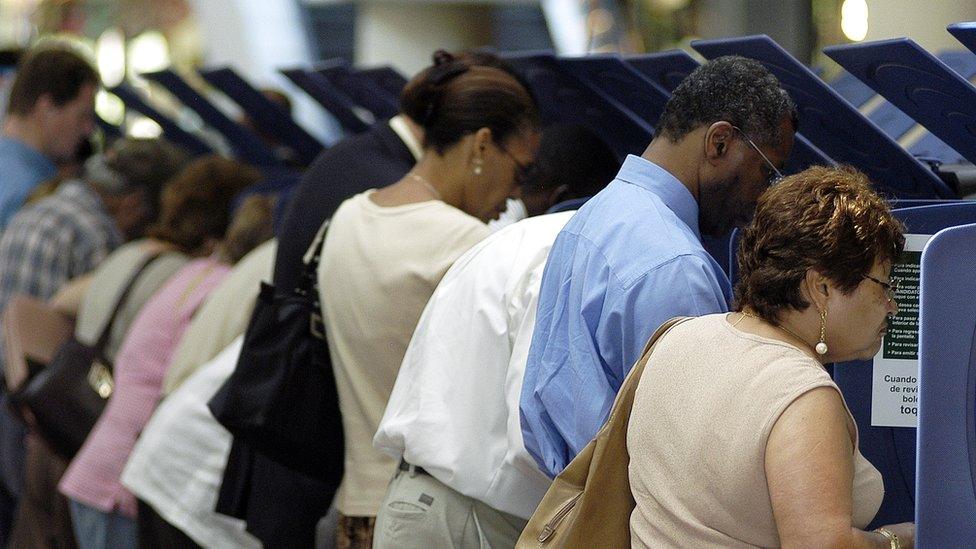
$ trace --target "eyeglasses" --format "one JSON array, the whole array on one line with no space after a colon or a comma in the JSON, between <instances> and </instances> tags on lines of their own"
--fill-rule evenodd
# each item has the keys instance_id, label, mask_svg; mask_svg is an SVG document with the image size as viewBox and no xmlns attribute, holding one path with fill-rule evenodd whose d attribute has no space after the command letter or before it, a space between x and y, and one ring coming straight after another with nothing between
<instances>
[{"instance_id":1,"label":"eyeglasses","mask_svg":"<svg viewBox=\"0 0 976 549\"><path fill-rule=\"evenodd\" d=\"M769 173L767 176L767 186L774 186L782 180L784 176L780 171L768 158L754 142L748 136L745 132L733 124L732 128L739 132L746 141L760 156L764 161L769 169Z\"/></svg>"},{"instance_id":2,"label":"eyeglasses","mask_svg":"<svg viewBox=\"0 0 976 549\"><path fill-rule=\"evenodd\" d=\"M505 155L509 157L516 166L515 179L516 184L520 185L526 181L532 168L532 163L524 164L521 162L502 145L497 145L498 149L502 151Z\"/></svg>"},{"instance_id":3,"label":"eyeglasses","mask_svg":"<svg viewBox=\"0 0 976 549\"><path fill-rule=\"evenodd\" d=\"M897 290L900 283L900 279L892 277L886 282L877 279L869 275L863 275L863 278L872 281L879 285L884 289L888 304L895 299Z\"/></svg>"}]
</instances>

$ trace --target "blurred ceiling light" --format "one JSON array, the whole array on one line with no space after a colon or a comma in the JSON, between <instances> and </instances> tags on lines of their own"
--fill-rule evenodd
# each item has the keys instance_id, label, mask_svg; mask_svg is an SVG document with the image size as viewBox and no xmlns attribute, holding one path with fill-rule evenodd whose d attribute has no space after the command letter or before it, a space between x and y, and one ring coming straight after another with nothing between
<instances>
[{"instance_id":1,"label":"blurred ceiling light","mask_svg":"<svg viewBox=\"0 0 976 549\"><path fill-rule=\"evenodd\" d=\"M146 117L138 116L133 119L130 123L127 132L129 136L136 138L152 138L159 137L162 133L162 128L154 121Z\"/></svg>"},{"instance_id":2,"label":"blurred ceiling light","mask_svg":"<svg viewBox=\"0 0 976 549\"><path fill-rule=\"evenodd\" d=\"M108 87L115 87L125 79L125 39L120 28L112 27L103 32L96 41L96 52L97 66L103 82Z\"/></svg>"},{"instance_id":3,"label":"blurred ceiling light","mask_svg":"<svg viewBox=\"0 0 976 549\"><path fill-rule=\"evenodd\" d=\"M847 38L853 41L863 41L867 35L868 27L868 8L865 0L844 0L841 10L841 27L843 32Z\"/></svg>"},{"instance_id":4,"label":"blurred ceiling light","mask_svg":"<svg viewBox=\"0 0 976 549\"><path fill-rule=\"evenodd\" d=\"M147 31L137 36L130 41L128 50L130 67L134 73L142 73L158 71L167 68L170 64L169 48L167 39L158 31Z\"/></svg>"},{"instance_id":5,"label":"blurred ceiling light","mask_svg":"<svg viewBox=\"0 0 976 549\"><path fill-rule=\"evenodd\" d=\"M121 99L115 95L101 89L96 95L95 104L96 113L105 121L114 125L121 125L125 117L125 106Z\"/></svg>"}]
</instances>

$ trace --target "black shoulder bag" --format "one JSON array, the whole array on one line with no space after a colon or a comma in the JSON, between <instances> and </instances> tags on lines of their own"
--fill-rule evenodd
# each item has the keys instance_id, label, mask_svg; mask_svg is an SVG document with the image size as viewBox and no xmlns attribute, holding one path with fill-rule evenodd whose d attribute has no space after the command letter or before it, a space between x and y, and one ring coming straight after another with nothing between
<instances>
[{"instance_id":1,"label":"black shoulder bag","mask_svg":"<svg viewBox=\"0 0 976 549\"><path fill-rule=\"evenodd\" d=\"M134 272L119 296L114 308L95 345L90 346L80 342L73 335L61 345L48 366L42 369L10 396L14 408L26 409L32 417L32 425L56 453L69 460L78 452L97 421L114 389L113 366L104 353L119 313L140 276L153 261L162 254L156 252L147 256Z\"/></svg>"},{"instance_id":2,"label":"black shoulder bag","mask_svg":"<svg viewBox=\"0 0 976 549\"><path fill-rule=\"evenodd\" d=\"M336 387L319 305L317 271L329 220L320 229L307 254L299 288L281 291L263 282L253 314L244 336L243 346L235 370L207 404L215 418L236 437L270 458L288 467L327 482L337 482L343 473L344 441Z\"/></svg>"}]
</instances>

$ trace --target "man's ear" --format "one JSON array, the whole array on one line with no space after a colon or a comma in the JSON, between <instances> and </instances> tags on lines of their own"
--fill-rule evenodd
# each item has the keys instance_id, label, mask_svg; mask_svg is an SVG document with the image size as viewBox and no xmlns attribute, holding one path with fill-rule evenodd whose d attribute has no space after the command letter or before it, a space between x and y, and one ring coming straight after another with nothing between
<instances>
[{"instance_id":1,"label":"man's ear","mask_svg":"<svg viewBox=\"0 0 976 549\"><path fill-rule=\"evenodd\" d=\"M726 121L719 121L712 124L706 129L705 136L705 157L711 160L717 160L724 156L729 150L729 147L732 140L734 131L732 125Z\"/></svg>"}]
</instances>

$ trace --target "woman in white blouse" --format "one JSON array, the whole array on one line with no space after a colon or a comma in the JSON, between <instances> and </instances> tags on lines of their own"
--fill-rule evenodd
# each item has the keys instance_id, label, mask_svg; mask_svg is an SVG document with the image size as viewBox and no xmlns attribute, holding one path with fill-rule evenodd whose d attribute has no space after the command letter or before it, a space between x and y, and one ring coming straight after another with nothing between
<instances>
[{"instance_id":1,"label":"woman in white blouse","mask_svg":"<svg viewBox=\"0 0 976 549\"><path fill-rule=\"evenodd\" d=\"M345 438L345 471L335 501L339 513L338 546L371 547L373 524L389 482L399 464L372 446L372 440L384 411L406 349L424 306L441 278L458 257L489 234L486 222L499 216L508 197L517 194L516 185L532 161L538 146L538 111L529 93L511 74L500 69L463 63L445 52L437 52L434 65L415 78L404 92L418 98L428 108L414 118L424 129L424 154L416 166L395 184L348 198L337 210L328 229L318 270L323 317L338 391Z\"/></svg>"}]
</instances>

